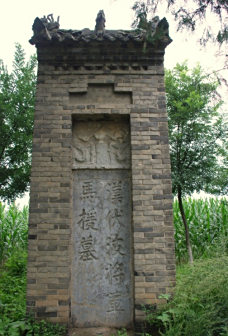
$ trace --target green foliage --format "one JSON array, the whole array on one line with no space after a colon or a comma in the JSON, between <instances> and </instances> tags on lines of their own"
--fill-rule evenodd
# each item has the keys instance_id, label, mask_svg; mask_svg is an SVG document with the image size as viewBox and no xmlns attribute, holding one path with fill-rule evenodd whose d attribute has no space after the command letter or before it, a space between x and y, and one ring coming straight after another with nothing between
<instances>
[{"instance_id":1,"label":"green foliage","mask_svg":"<svg viewBox=\"0 0 228 336\"><path fill-rule=\"evenodd\" d=\"M3 321L0 317L0 336L42 336L40 335L49 336L65 336L66 334L66 329L65 327L58 324L53 324L49 322L45 321L35 322L36 321L26 319L18 321L4 320Z\"/></svg>"},{"instance_id":2,"label":"green foliage","mask_svg":"<svg viewBox=\"0 0 228 336\"><path fill-rule=\"evenodd\" d=\"M36 64L36 60L35 56L30 57L28 62L25 61L25 55L21 46L16 44L12 73L9 73L3 62L0 59L0 198L4 200L13 200L18 196L22 195L28 188L30 172L33 125L34 101L35 95L36 77L35 72Z\"/></svg>"},{"instance_id":3,"label":"green foliage","mask_svg":"<svg viewBox=\"0 0 228 336\"><path fill-rule=\"evenodd\" d=\"M8 257L12 255L16 251L25 250L27 246L28 221L28 207L24 207L22 211L19 210L15 204L11 204L7 211L6 208L0 201L0 264Z\"/></svg>"},{"instance_id":4,"label":"green foliage","mask_svg":"<svg viewBox=\"0 0 228 336\"><path fill-rule=\"evenodd\" d=\"M224 145L224 146L219 149L219 160L220 160L218 168L215 172L212 185L210 184L208 185L207 190L210 193L224 195L228 195L228 177L227 179L228 173L228 141L226 141Z\"/></svg>"},{"instance_id":5,"label":"green foliage","mask_svg":"<svg viewBox=\"0 0 228 336\"><path fill-rule=\"evenodd\" d=\"M13 336L22 335L22 333L26 328L26 323L24 319L26 310L25 298L26 282L26 254L24 251L20 251L20 252L13 254L7 261L4 266L0 270L0 336Z\"/></svg>"},{"instance_id":6,"label":"green foliage","mask_svg":"<svg viewBox=\"0 0 228 336\"><path fill-rule=\"evenodd\" d=\"M0 276L0 316L6 321L16 321L22 319L25 315L25 300L26 278L25 280L26 272L26 252L22 251L12 255L1 269Z\"/></svg>"},{"instance_id":7,"label":"green foliage","mask_svg":"<svg viewBox=\"0 0 228 336\"><path fill-rule=\"evenodd\" d=\"M161 39L165 36L167 36L168 26L168 24L165 19L160 22L159 21L159 17L157 16L153 18L150 21L148 18L148 7L145 3L137 0L132 8L135 12L136 13L136 17L132 25L133 28L137 29L144 30L145 42L143 48L145 52L147 46L147 42L149 42L155 45L160 42Z\"/></svg>"},{"instance_id":8,"label":"green foliage","mask_svg":"<svg viewBox=\"0 0 228 336\"><path fill-rule=\"evenodd\" d=\"M160 328L160 334L164 336L223 336L227 335L228 327L228 256L220 256L222 257L203 260L199 260L195 261L194 266L185 265L178 268L177 277L177 283L174 298L167 304L160 308L158 312L148 312L147 316L150 323L157 324Z\"/></svg>"},{"instance_id":9,"label":"green foliage","mask_svg":"<svg viewBox=\"0 0 228 336\"><path fill-rule=\"evenodd\" d=\"M187 220L189 224L190 237L194 256L195 258L204 257L210 257L219 254L221 255L228 252L228 202L226 198L220 199L195 199L189 198L184 200L183 199L183 204ZM173 204L175 235L175 247L176 257L179 263L187 260L187 254L184 228L179 210L178 202L176 199Z\"/></svg>"},{"instance_id":10,"label":"green foliage","mask_svg":"<svg viewBox=\"0 0 228 336\"><path fill-rule=\"evenodd\" d=\"M26 317L26 302L25 298L26 288L26 267L27 253L21 249L18 253L14 251L4 264L0 269L0 336L39 336L43 335L48 336L62 336L66 334L66 328L60 325L54 324L44 321L35 321Z\"/></svg>"},{"instance_id":11,"label":"green foliage","mask_svg":"<svg viewBox=\"0 0 228 336\"><path fill-rule=\"evenodd\" d=\"M146 4L146 3L140 1L136 1L133 6L132 8L135 12L136 16L135 17L134 23L133 21L132 26L133 28L142 29L148 30L148 7Z\"/></svg>"},{"instance_id":12,"label":"green foliage","mask_svg":"<svg viewBox=\"0 0 228 336\"><path fill-rule=\"evenodd\" d=\"M167 70L165 78L167 97L167 104L171 158L173 192L176 195L179 189L182 195L188 195L196 191L204 190L212 192L215 184L215 177L216 173L219 168L218 156L221 155L225 147L224 143L227 135L227 128L218 110L222 102L216 99L216 89L219 83L213 78L209 78L198 64L192 71L189 70L186 63L182 64L177 64L173 70ZM220 189L224 189L224 184L228 184L225 179ZM215 191L219 192L217 186Z\"/></svg>"},{"instance_id":13,"label":"green foliage","mask_svg":"<svg viewBox=\"0 0 228 336\"><path fill-rule=\"evenodd\" d=\"M62 325L56 324L51 323L46 321L35 322L31 320L30 320L28 325L27 330L26 336L38 336L42 335L49 336L62 336L66 335L66 327Z\"/></svg>"},{"instance_id":14,"label":"green foliage","mask_svg":"<svg viewBox=\"0 0 228 336\"><path fill-rule=\"evenodd\" d=\"M183 196L202 190L217 193L223 193L227 186L227 181L224 172L228 168L226 164L227 162L224 158L227 154L226 148L227 144L227 126L224 122L222 115L218 112L221 102L217 97L218 80L205 74L199 65L190 71L186 63L181 64L177 64L173 70L166 70L165 81L167 97L167 104L171 165L173 193L178 196L178 202L185 230L185 238L190 262L193 263L193 257L189 230L189 226L184 209L182 200ZM222 155L223 164L218 163Z\"/></svg>"},{"instance_id":15,"label":"green foliage","mask_svg":"<svg viewBox=\"0 0 228 336\"><path fill-rule=\"evenodd\" d=\"M24 207L21 211L12 203L8 209L0 203L0 336L39 336L43 335L48 336L62 336L66 334L66 327L57 324L53 324L45 321L34 321L26 316L26 273L27 251L28 212L28 207Z\"/></svg>"},{"instance_id":16,"label":"green foliage","mask_svg":"<svg viewBox=\"0 0 228 336\"><path fill-rule=\"evenodd\" d=\"M136 17L135 21L140 20L140 16L142 12L153 13L153 14L158 12L160 7L165 5L174 18L178 23L178 30L185 28L194 32L197 28L201 28L203 23L204 29L202 35L200 39L201 44L205 44L209 41L215 41L215 40L221 44L224 42L228 42L228 27L226 19L228 12L228 2L223 0L208 0L206 1L198 0L180 1L170 0L139 0L134 3L133 9L135 12ZM216 21L220 21L220 29L215 28L208 24L207 19L207 15L209 11L212 14L216 23Z\"/></svg>"},{"instance_id":17,"label":"green foliage","mask_svg":"<svg viewBox=\"0 0 228 336\"><path fill-rule=\"evenodd\" d=\"M127 332L125 328L123 328L117 331L117 336L127 336Z\"/></svg>"}]
</instances>

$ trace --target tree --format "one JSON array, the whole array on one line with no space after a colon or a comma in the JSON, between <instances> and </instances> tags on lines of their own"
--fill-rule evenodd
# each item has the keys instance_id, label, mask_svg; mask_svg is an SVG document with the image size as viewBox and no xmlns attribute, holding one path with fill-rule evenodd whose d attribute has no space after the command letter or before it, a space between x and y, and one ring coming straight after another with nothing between
<instances>
[{"instance_id":1,"label":"tree","mask_svg":"<svg viewBox=\"0 0 228 336\"><path fill-rule=\"evenodd\" d=\"M219 112L219 108L222 103L216 94L216 90L218 86L218 82L213 76L207 76L199 65L190 71L186 63L181 64L177 64L173 70L166 70L165 81L167 96L167 105L171 161L173 192L177 196L180 210L186 233L186 241L190 262L193 262L192 250L191 248L188 225L183 207L182 198L187 195L191 194L195 191L212 191L219 192L219 185L215 186L217 173L221 168L219 162L219 157L225 153L225 135L226 131L222 116ZM226 178L220 186L220 190L224 188Z\"/></svg>"},{"instance_id":2,"label":"tree","mask_svg":"<svg viewBox=\"0 0 228 336\"><path fill-rule=\"evenodd\" d=\"M4 200L13 200L24 193L28 189L31 163L31 152L33 125L34 103L35 94L36 78L35 70L36 66L36 57L32 55L27 63L25 60L25 55L21 46L16 43L12 73L9 73L3 62L0 60L0 198Z\"/></svg>"},{"instance_id":3,"label":"tree","mask_svg":"<svg viewBox=\"0 0 228 336\"><path fill-rule=\"evenodd\" d=\"M228 173L228 141L226 141L223 147L220 148L219 161L219 165L214 175L213 182L207 186L207 192L217 195L228 195L228 177L227 179Z\"/></svg>"},{"instance_id":4,"label":"tree","mask_svg":"<svg viewBox=\"0 0 228 336\"><path fill-rule=\"evenodd\" d=\"M211 40L215 41L216 40L221 44L224 42L228 42L228 26L227 22L228 6L228 0L192 0L188 1L184 0L180 1L170 0L139 0L134 3L133 9L136 15L136 19L133 24L136 28L140 22L147 16L148 12L156 13L160 5L165 5L169 11L173 15L175 19L178 23L178 30L185 28L189 29L193 31L201 25L203 19L205 28L202 34L200 41L204 44ZM219 19L220 25L220 29L216 29L214 32L214 27L207 24L207 16L210 12L216 19Z\"/></svg>"}]
</instances>

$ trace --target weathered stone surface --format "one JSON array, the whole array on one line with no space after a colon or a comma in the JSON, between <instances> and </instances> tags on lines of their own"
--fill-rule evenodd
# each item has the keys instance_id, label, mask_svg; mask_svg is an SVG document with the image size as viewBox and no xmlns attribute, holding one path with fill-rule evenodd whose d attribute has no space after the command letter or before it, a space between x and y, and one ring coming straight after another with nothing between
<instances>
[{"instance_id":1,"label":"weathered stone surface","mask_svg":"<svg viewBox=\"0 0 228 336\"><path fill-rule=\"evenodd\" d=\"M146 31L142 29L130 30L104 30L105 26L105 21L104 12L100 11L97 18L97 22L94 32L88 29L78 30L52 29L58 27L59 27L59 19L55 23L52 15L49 15L41 19L36 18L33 26L34 34L30 41L31 44L36 44L45 43L52 40L55 43L70 44L68 43L76 44L80 42L84 44L92 43L96 40L100 42L114 42L118 41L125 42L133 41L140 44L144 43L146 41L148 44L165 47L172 41L169 35L169 26L166 18L159 20L159 17L154 17L150 24L151 40L146 39ZM40 30L40 26L46 28L46 31ZM39 29L36 29L38 25Z\"/></svg>"},{"instance_id":2,"label":"weathered stone surface","mask_svg":"<svg viewBox=\"0 0 228 336\"><path fill-rule=\"evenodd\" d=\"M128 123L104 121L79 121L74 124L73 131L73 168L75 169L79 168L98 169L105 168L103 169L116 168L130 168L130 136Z\"/></svg>"},{"instance_id":3,"label":"weathered stone surface","mask_svg":"<svg viewBox=\"0 0 228 336\"><path fill-rule=\"evenodd\" d=\"M97 34L103 34L105 29L105 20L106 22L104 11L102 10L100 10L97 15L96 22L95 30Z\"/></svg>"},{"instance_id":4,"label":"weathered stone surface","mask_svg":"<svg viewBox=\"0 0 228 336\"><path fill-rule=\"evenodd\" d=\"M119 334L117 329L111 328L76 328L70 330L69 336L118 336ZM136 334L132 331L126 331L126 335L129 336L133 336Z\"/></svg>"},{"instance_id":5,"label":"weathered stone surface","mask_svg":"<svg viewBox=\"0 0 228 336\"><path fill-rule=\"evenodd\" d=\"M122 170L82 170L74 172L74 200L73 204L74 214L73 237L72 301L72 317L74 325L80 327L110 326L115 327L128 326L132 325L133 319L133 296L131 248L132 248L131 229L131 209L130 176L128 171Z\"/></svg>"},{"instance_id":6,"label":"weathered stone surface","mask_svg":"<svg viewBox=\"0 0 228 336\"><path fill-rule=\"evenodd\" d=\"M86 104L90 104L96 107L96 104L100 104L105 105L103 104L116 105L120 105L120 107L132 104L132 97L131 92L116 92L119 91L123 91L123 88L116 88L116 91L114 91L114 85L100 84L89 84L86 93L84 88L81 88L84 92L71 93L69 99L70 97L70 104L75 105Z\"/></svg>"}]
</instances>

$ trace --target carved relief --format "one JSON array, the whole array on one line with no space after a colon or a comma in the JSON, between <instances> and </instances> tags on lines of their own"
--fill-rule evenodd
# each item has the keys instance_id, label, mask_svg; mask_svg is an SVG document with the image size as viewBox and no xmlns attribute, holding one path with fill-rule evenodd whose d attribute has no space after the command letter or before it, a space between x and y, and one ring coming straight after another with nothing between
<instances>
[{"instance_id":1,"label":"carved relief","mask_svg":"<svg viewBox=\"0 0 228 336\"><path fill-rule=\"evenodd\" d=\"M93 122L95 121L89 122L84 121L75 123L73 130L73 169L82 168L103 168L107 169L112 168L130 168L130 141L129 130L126 124L118 122L113 122L111 123L107 121Z\"/></svg>"}]
</instances>

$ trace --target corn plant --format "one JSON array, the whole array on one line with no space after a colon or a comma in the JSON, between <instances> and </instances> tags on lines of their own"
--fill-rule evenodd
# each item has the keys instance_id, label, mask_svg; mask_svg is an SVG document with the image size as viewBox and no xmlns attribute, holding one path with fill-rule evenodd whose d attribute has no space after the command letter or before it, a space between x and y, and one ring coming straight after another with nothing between
<instances>
[{"instance_id":1,"label":"corn plant","mask_svg":"<svg viewBox=\"0 0 228 336\"><path fill-rule=\"evenodd\" d=\"M14 252L23 249L27 248L28 217L28 207L25 207L20 211L16 205L12 203L8 209L0 202L0 264Z\"/></svg>"},{"instance_id":2,"label":"corn plant","mask_svg":"<svg viewBox=\"0 0 228 336\"><path fill-rule=\"evenodd\" d=\"M219 248L227 251L228 247L227 241L228 235L228 200L224 198L222 199L196 199L188 198L183 201L186 217L189 224L190 238L195 259L202 256L208 256L214 250ZM174 213L175 239L175 244L176 254L178 261L187 260L187 255L184 229L177 201L175 200L173 205Z\"/></svg>"}]
</instances>

